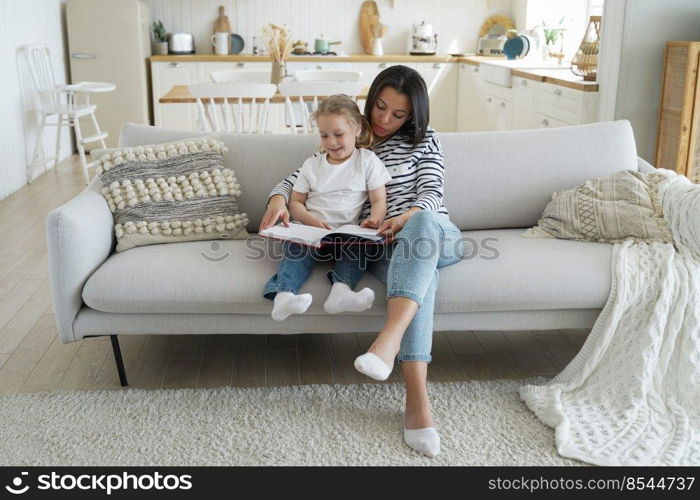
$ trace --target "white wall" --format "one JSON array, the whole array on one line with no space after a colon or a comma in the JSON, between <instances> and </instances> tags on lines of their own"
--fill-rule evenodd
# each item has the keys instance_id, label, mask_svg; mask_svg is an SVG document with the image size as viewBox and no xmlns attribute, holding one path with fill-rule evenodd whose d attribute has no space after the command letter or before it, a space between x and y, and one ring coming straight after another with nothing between
<instances>
[{"instance_id":1,"label":"white wall","mask_svg":"<svg viewBox=\"0 0 700 500\"><path fill-rule=\"evenodd\" d=\"M212 53L210 39L214 22L218 16L218 5L224 5L233 31L244 38L246 45L243 53L250 53L253 35L260 35L261 28L268 23L285 24L293 33L293 38L307 41L312 52L314 39L323 33L328 39L342 41L341 49L348 54L362 53L359 35L359 15L362 2L356 0L144 0L151 6L153 18L162 20L168 31L184 31L194 33L197 53ZM389 27L383 44L385 54L406 54L407 38L413 24L423 20L432 24L438 35L439 53L447 53L451 45L453 51L474 52L479 28L488 16L494 14L511 15L511 0L376 0L382 23Z\"/></svg>"},{"instance_id":2,"label":"white wall","mask_svg":"<svg viewBox=\"0 0 700 500\"><path fill-rule=\"evenodd\" d=\"M38 128L34 108L30 77L19 50L23 45L33 43L44 43L51 49L57 81L62 84L66 81L67 69L65 54L66 42L64 24L65 0L0 0L0 90L0 158L0 200L26 185L26 166L31 158ZM55 145L55 127L48 127L44 137L47 156L52 156ZM73 150L70 135L64 132L62 143L62 158L69 156Z\"/></svg>"},{"instance_id":3,"label":"white wall","mask_svg":"<svg viewBox=\"0 0 700 500\"><path fill-rule=\"evenodd\" d=\"M700 0L627 0L622 43L620 72L615 110L615 119L629 119L634 130L639 155L653 164L655 156L659 101L662 79L665 45L667 41L684 40L700 40Z\"/></svg>"}]
</instances>

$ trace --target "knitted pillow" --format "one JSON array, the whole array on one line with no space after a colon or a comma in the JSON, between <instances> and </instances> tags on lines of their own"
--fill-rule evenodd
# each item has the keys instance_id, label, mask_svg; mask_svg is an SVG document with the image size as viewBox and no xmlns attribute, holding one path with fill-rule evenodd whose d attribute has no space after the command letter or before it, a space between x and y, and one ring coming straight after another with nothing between
<instances>
[{"instance_id":1,"label":"knitted pillow","mask_svg":"<svg viewBox=\"0 0 700 500\"><path fill-rule=\"evenodd\" d=\"M120 252L137 246L199 240L222 239L244 239L248 237L246 227L248 220L247 214L239 212L237 199L241 192L233 171L224 167L223 154L228 150L216 137L199 137L165 144L127 148L94 150L90 153L97 159L97 173L103 185L102 192L114 217L117 244L116 251Z\"/></svg>"},{"instance_id":2,"label":"knitted pillow","mask_svg":"<svg viewBox=\"0 0 700 500\"><path fill-rule=\"evenodd\" d=\"M658 184L666 177L661 174L655 173L646 174L626 169L612 175L589 180L574 188L553 194L536 226L527 230L522 236L528 238L554 238L613 243L618 243L630 238L637 242L641 241L672 242L670 229L663 217L663 211L657 195Z\"/></svg>"}]
</instances>

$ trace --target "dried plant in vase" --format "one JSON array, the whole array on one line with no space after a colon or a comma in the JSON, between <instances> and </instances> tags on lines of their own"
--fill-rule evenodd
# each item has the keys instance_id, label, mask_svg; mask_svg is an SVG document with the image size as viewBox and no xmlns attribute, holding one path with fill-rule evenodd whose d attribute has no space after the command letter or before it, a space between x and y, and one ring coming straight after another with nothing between
<instances>
[{"instance_id":1,"label":"dried plant in vase","mask_svg":"<svg viewBox=\"0 0 700 500\"><path fill-rule=\"evenodd\" d=\"M286 67L285 63L291 53L294 43L289 31L287 28L270 23L262 29L263 37L264 42L268 49L269 54L272 59L272 66L271 83L277 84L286 76Z\"/></svg>"}]
</instances>

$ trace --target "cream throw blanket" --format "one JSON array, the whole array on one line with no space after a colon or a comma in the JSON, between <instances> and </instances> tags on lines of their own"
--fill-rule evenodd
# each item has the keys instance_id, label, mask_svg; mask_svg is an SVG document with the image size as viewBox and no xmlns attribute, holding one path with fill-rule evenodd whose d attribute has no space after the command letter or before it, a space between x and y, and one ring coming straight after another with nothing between
<instances>
[{"instance_id":1,"label":"cream throw blanket","mask_svg":"<svg viewBox=\"0 0 700 500\"><path fill-rule=\"evenodd\" d=\"M685 178L669 171L659 170L667 178L657 184L657 195L663 207L663 215L672 233L674 243L626 241L614 244L610 295L587 340L579 353L559 375L543 386L525 386L520 389L520 397L542 422L554 428L557 449L560 455L599 465L700 465L700 185L693 185Z\"/></svg>"}]
</instances>

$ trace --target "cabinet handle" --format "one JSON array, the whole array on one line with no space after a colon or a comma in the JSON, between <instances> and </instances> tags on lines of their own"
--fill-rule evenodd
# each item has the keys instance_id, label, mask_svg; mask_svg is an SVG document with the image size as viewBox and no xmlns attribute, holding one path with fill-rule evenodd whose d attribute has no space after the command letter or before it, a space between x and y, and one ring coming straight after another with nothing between
<instances>
[{"instance_id":1,"label":"cabinet handle","mask_svg":"<svg viewBox=\"0 0 700 500\"><path fill-rule=\"evenodd\" d=\"M506 107L506 103L505 102L501 102L500 105L503 109L504 108Z\"/></svg>"},{"instance_id":2,"label":"cabinet handle","mask_svg":"<svg viewBox=\"0 0 700 500\"><path fill-rule=\"evenodd\" d=\"M562 90L560 89L555 89L554 94L558 96L561 96L562 94Z\"/></svg>"},{"instance_id":3,"label":"cabinet handle","mask_svg":"<svg viewBox=\"0 0 700 500\"><path fill-rule=\"evenodd\" d=\"M474 73L478 73L479 71L479 67L477 66L475 67L474 67L473 71Z\"/></svg>"},{"instance_id":4,"label":"cabinet handle","mask_svg":"<svg viewBox=\"0 0 700 500\"><path fill-rule=\"evenodd\" d=\"M317 70L321 70L323 69L321 65L318 65L314 68Z\"/></svg>"},{"instance_id":5,"label":"cabinet handle","mask_svg":"<svg viewBox=\"0 0 700 500\"><path fill-rule=\"evenodd\" d=\"M378 64L378 68L382 69L387 67L387 63L386 63L383 62Z\"/></svg>"},{"instance_id":6,"label":"cabinet handle","mask_svg":"<svg viewBox=\"0 0 700 500\"><path fill-rule=\"evenodd\" d=\"M522 81L521 79L521 84L522 86L526 86L528 85L527 80L523 79Z\"/></svg>"},{"instance_id":7,"label":"cabinet handle","mask_svg":"<svg viewBox=\"0 0 700 500\"><path fill-rule=\"evenodd\" d=\"M444 63L434 63L433 66L434 69L438 69L443 67L444 65Z\"/></svg>"},{"instance_id":8,"label":"cabinet handle","mask_svg":"<svg viewBox=\"0 0 700 500\"><path fill-rule=\"evenodd\" d=\"M491 97L487 97L486 100L488 102L492 102L492 98Z\"/></svg>"},{"instance_id":9,"label":"cabinet handle","mask_svg":"<svg viewBox=\"0 0 700 500\"><path fill-rule=\"evenodd\" d=\"M71 57L75 59L95 59L97 56L95 54L89 53L73 53L72 52Z\"/></svg>"},{"instance_id":10,"label":"cabinet handle","mask_svg":"<svg viewBox=\"0 0 700 500\"><path fill-rule=\"evenodd\" d=\"M235 67L238 68L243 68L245 65L245 63L241 62L237 62L239 63L236 63Z\"/></svg>"},{"instance_id":11,"label":"cabinet handle","mask_svg":"<svg viewBox=\"0 0 700 500\"><path fill-rule=\"evenodd\" d=\"M544 126L549 126L549 121L546 119L542 119L541 122Z\"/></svg>"},{"instance_id":12,"label":"cabinet handle","mask_svg":"<svg viewBox=\"0 0 700 500\"><path fill-rule=\"evenodd\" d=\"M175 68L179 67L179 63L175 62L170 62L168 66L171 68Z\"/></svg>"}]
</instances>

